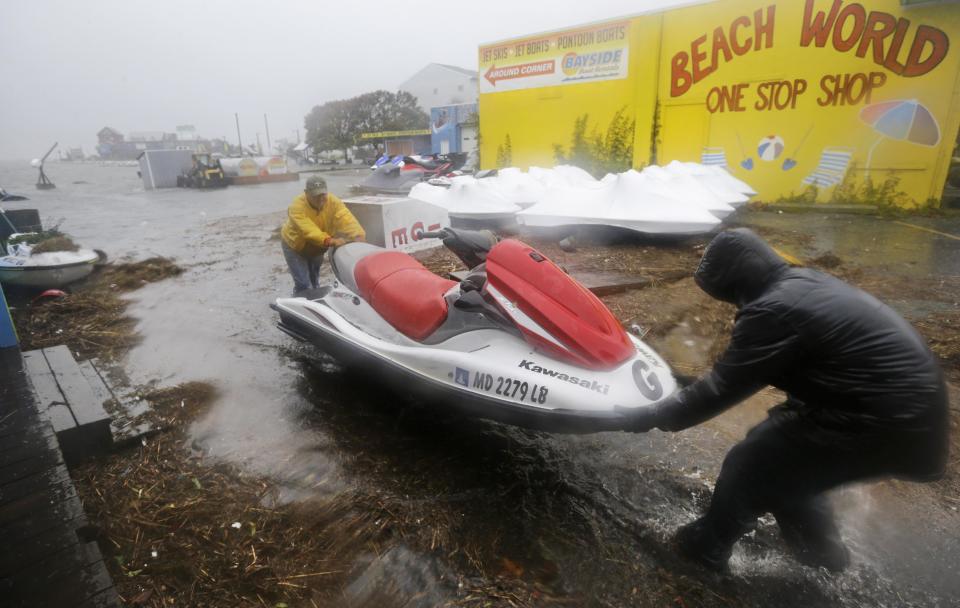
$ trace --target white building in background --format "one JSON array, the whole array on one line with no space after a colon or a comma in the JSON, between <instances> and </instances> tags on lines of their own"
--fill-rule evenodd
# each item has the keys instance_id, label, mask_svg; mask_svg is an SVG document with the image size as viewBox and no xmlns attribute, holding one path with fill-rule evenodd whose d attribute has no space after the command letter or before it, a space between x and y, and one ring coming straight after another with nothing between
<instances>
[{"instance_id":1,"label":"white building in background","mask_svg":"<svg viewBox=\"0 0 960 608\"><path fill-rule=\"evenodd\" d=\"M399 86L399 90L408 92L416 97L421 110L429 114L432 107L477 103L478 99L478 77L476 71L444 64L432 63L423 68Z\"/></svg>"}]
</instances>

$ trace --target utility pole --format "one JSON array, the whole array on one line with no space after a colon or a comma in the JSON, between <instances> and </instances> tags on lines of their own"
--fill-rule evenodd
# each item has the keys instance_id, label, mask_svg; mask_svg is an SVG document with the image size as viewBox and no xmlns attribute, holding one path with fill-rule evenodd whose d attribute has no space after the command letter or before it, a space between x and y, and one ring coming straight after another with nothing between
<instances>
[{"instance_id":1,"label":"utility pole","mask_svg":"<svg viewBox=\"0 0 960 608\"><path fill-rule=\"evenodd\" d=\"M241 158L243 155L242 139L241 139L239 122L238 113L235 113L236 127L237 128L238 142L240 153Z\"/></svg>"},{"instance_id":2,"label":"utility pole","mask_svg":"<svg viewBox=\"0 0 960 608\"><path fill-rule=\"evenodd\" d=\"M296 131L297 138L297 142L298 144L301 143L301 140L299 128L297 128Z\"/></svg>"},{"instance_id":3,"label":"utility pole","mask_svg":"<svg viewBox=\"0 0 960 608\"><path fill-rule=\"evenodd\" d=\"M271 141L267 116L264 112L264 120L266 136L267 141L268 145L268 155L272 155L273 151Z\"/></svg>"},{"instance_id":4,"label":"utility pole","mask_svg":"<svg viewBox=\"0 0 960 608\"><path fill-rule=\"evenodd\" d=\"M260 139L260 135L258 131L256 135L257 143L257 147L258 153L261 157L263 154L262 147Z\"/></svg>"}]
</instances>

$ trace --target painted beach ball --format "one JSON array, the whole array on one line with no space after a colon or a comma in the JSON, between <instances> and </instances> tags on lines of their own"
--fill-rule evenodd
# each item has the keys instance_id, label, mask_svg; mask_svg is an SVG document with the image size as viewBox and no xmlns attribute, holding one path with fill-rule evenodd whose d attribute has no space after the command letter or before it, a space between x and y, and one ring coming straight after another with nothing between
<instances>
[{"instance_id":1,"label":"painted beach ball","mask_svg":"<svg viewBox=\"0 0 960 608\"><path fill-rule=\"evenodd\" d=\"M784 141L780 136L772 135L762 139L758 145L758 155L761 160L768 161L774 161L781 155L784 149Z\"/></svg>"}]
</instances>

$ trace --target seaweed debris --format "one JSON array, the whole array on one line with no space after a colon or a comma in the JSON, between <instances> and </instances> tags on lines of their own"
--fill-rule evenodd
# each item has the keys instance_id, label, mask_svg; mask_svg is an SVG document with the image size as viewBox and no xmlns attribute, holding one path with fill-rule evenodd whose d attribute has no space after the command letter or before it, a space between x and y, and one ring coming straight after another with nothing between
<instances>
[{"instance_id":1,"label":"seaweed debris","mask_svg":"<svg viewBox=\"0 0 960 608\"><path fill-rule=\"evenodd\" d=\"M110 358L138 342L133 330L136 321L125 316L126 303L121 296L146 284L181 274L183 270L169 259L156 257L134 263L112 264L96 269L90 277L73 286L73 291L64 297L51 300L39 300L34 304L26 302L16 306L11 310L22 350L26 351L65 343L83 358Z\"/></svg>"}]
</instances>

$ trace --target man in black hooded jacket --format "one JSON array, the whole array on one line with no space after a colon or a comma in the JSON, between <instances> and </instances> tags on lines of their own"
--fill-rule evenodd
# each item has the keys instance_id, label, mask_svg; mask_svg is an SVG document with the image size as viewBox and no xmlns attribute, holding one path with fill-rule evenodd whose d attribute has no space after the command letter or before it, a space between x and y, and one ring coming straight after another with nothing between
<instances>
[{"instance_id":1,"label":"man in black hooded jacket","mask_svg":"<svg viewBox=\"0 0 960 608\"><path fill-rule=\"evenodd\" d=\"M676 538L680 552L714 569L724 568L736 541L754 526L760 514L773 514L789 547L801 562L838 571L848 566L849 555L839 536L825 492L848 482L890 476L926 482L944 474L948 441L948 403L942 371L922 338L900 315L870 295L828 275L810 269L789 267L759 236L744 228L719 233L706 249L694 277L699 287L714 298L737 304L738 310L730 344L709 373L651 409L630 411L628 429L642 433L656 427L668 431L680 431L710 419L770 384L788 393L786 402L771 409L768 417L726 454L707 514L681 529Z\"/></svg>"}]
</instances>

